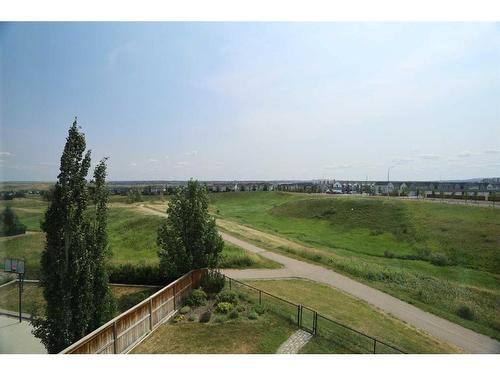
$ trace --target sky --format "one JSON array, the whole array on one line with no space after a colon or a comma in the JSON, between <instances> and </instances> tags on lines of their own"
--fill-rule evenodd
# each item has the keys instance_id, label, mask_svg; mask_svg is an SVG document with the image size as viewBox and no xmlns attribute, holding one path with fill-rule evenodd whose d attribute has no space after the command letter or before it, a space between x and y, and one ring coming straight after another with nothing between
<instances>
[{"instance_id":1,"label":"sky","mask_svg":"<svg viewBox=\"0 0 500 375\"><path fill-rule=\"evenodd\" d=\"M492 23L2 23L0 29L0 181L54 181L57 177L60 158L68 130L76 116L92 152L92 164L108 156L108 180L184 180L190 178L205 180L352 179L385 180L389 168L391 180L442 180L500 176L500 25Z\"/></svg>"}]
</instances>

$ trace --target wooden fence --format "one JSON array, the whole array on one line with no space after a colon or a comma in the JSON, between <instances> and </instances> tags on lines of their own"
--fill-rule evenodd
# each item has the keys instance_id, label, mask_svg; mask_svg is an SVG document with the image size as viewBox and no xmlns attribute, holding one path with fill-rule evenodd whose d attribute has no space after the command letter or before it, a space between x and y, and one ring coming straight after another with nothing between
<instances>
[{"instance_id":1,"label":"wooden fence","mask_svg":"<svg viewBox=\"0 0 500 375\"><path fill-rule=\"evenodd\" d=\"M62 351L61 354L115 354L126 353L151 332L160 324L173 316L180 307L185 297L189 294L191 290L199 286L203 277L207 274L208 269L198 269L189 272L156 293L97 329Z\"/></svg>"}]
</instances>

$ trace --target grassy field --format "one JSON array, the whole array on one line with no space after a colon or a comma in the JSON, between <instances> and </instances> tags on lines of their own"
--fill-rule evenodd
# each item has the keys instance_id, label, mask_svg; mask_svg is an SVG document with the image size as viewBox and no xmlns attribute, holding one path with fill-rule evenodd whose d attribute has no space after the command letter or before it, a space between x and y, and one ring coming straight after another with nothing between
<instances>
[{"instance_id":1,"label":"grassy field","mask_svg":"<svg viewBox=\"0 0 500 375\"><path fill-rule=\"evenodd\" d=\"M310 281L296 279L298 280L285 280L247 281L251 285L275 295L285 298L292 302L310 307L327 317L401 349L409 353L457 353L458 349L447 344L436 340L428 335L413 328L368 304L358 299L352 297L334 288ZM342 352L341 347L336 348L334 343L318 339L316 343L310 343L315 349L305 348L305 352L323 352L327 351ZM316 348L320 343L323 349Z\"/></svg>"},{"instance_id":2,"label":"grassy field","mask_svg":"<svg viewBox=\"0 0 500 375\"><path fill-rule=\"evenodd\" d=\"M259 192L250 193L212 194L211 199L213 212L221 219L217 221L222 229L268 248L290 256L321 264L351 276L443 317L496 338L500 338L500 243L500 209L462 206L391 199L379 199ZM458 315L465 309L471 312L467 320ZM256 228L257 232L246 228Z\"/></svg>"},{"instance_id":3,"label":"grassy field","mask_svg":"<svg viewBox=\"0 0 500 375\"><path fill-rule=\"evenodd\" d=\"M112 285L110 288L117 301L118 314L128 309L144 299L149 295L153 293L156 289L152 288L121 286ZM45 301L43 297L43 289L36 283L25 283L23 291L23 313L31 313L35 307L44 305ZM19 312L18 303L18 289L17 282L0 288L0 309L2 309Z\"/></svg>"},{"instance_id":4,"label":"grassy field","mask_svg":"<svg viewBox=\"0 0 500 375\"><path fill-rule=\"evenodd\" d=\"M158 264L156 239L158 226L164 219L145 210L141 210L138 204L127 204L115 202L110 204L110 209L108 215L108 232L111 255L111 263L116 264L130 263L135 264ZM22 236L0 237L0 259L7 257L15 257L25 259L27 267L27 278L37 279L39 275L39 263L40 255L44 248L44 236L39 227L48 204L41 199L29 198L21 198L10 201L0 202L0 209L7 205L11 206L22 222L28 226L28 233ZM278 268L279 264L226 243L221 256L221 267L248 268ZM156 201L147 202L164 213L166 207L163 201Z\"/></svg>"}]
</instances>

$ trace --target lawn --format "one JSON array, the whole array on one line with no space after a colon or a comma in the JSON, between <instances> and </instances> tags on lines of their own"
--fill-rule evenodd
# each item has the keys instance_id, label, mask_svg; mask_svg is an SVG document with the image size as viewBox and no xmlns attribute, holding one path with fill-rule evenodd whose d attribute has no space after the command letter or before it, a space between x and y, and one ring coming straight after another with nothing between
<instances>
[{"instance_id":1,"label":"lawn","mask_svg":"<svg viewBox=\"0 0 500 375\"><path fill-rule=\"evenodd\" d=\"M121 286L111 285L110 288L117 301L117 313L123 312L143 300L157 290L153 288ZM45 302L42 288L36 283L24 283L23 292L23 312L27 313L31 313L36 307L43 306ZM19 311L18 306L18 287L17 282L0 288L0 309L15 311Z\"/></svg>"},{"instance_id":2,"label":"lawn","mask_svg":"<svg viewBox=\"0 0 500 375\"><path fill-rule=\"evenodd\" d=\"M326 196L272 192L211 194L212 210L218 217L218 224L222 229L269 249L329 267L387 292L427 310L482 333L500 339L500 274L500 210L492 208L463 206L400 200ZM473 317L469 320L461 318L457 313L464 307L472 311ZM436 259L445 259L444 265L437 265Z\"/></svg>"},{"instance_id":3,"label":"lawn","mask_svg":"<svg viewBox=\"0 0 500 375\"><path fill-rule=\"evenodd\" d=\"M458 349L435 339L394 318L369 304L328 286L310 281L296 279L294 280L285 280L247 281L251 285L295 303L311 307L323 315L334 320L403 350L409 353L456 353ZM305 352L345 352L345 348L329 340L320 339L315 343L311 343L309 348L304 348ZM319 330L321 322L319 321Z\"/></svg>"},{"instance_id":4,"label":"lawn","mask_svg":"<svg viewBox=\"0 0 500 375\"><path fill-rule=\"evenodd\" d=\"M134 354L158 354L165 353L188 354L194 353L199 354L236 354L275 353L280 345L293 333L294 327L284 320L272 314L265 314L268 316L255 321L245 320L227 321L223 323L207 323L189 322L181 324L164 324L159 327L142 343L131 352Z\"/></svg>"}]
</instances>

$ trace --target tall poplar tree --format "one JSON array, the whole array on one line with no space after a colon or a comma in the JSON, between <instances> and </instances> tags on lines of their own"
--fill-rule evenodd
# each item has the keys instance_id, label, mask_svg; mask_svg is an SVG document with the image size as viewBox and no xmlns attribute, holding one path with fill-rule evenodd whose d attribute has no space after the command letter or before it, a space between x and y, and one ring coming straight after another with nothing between
<instances>
[{"instance_id":1,"label":"tall poplar tree","mask_svg":"<svg viewBox=\"0 0 500 375\"><path fill-rule=\"evenodd\" d=\"M223 241L216 228L215 220L208 214L208 197L206 189L196 181L190 180L186 187L182 188L170 201L167 211L168 216L164 223L159 227L157 242L159 247L160 269L167 278L175 278L193 269L208 267L216 267L219 255L223 247Z\"/></svg>"},{"instance_id":2,"label":"tall poplar tree","mask_svg":"<svg viewBox=\"0 0 500 375\"><path fill-rule=\"evenodd\" d=\"M96 170L95 197L99 196L93 224L87 211L89 196L88 184L86 179L90 166L90 151L85 151L86 147L85 136L80 131L75 118L68 135L60 163L60 171L41 228L46 234L45 248L41 258L41 284L46 302L45 312L34 320L34 335L39 337L50 353L57 353L97 327L103 318L103 314L96 311L96 301L95 290L103 296L101 289L108 286L101 284L108 280L105 275L94 277L94 272L106 272L101 269L103 261L101 255L106 244L105 206L107 198L102 195L105 173L105 164L101 161Z\"/></svg>"}]
</instances>

